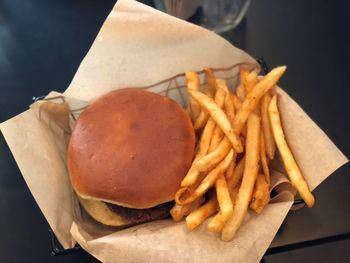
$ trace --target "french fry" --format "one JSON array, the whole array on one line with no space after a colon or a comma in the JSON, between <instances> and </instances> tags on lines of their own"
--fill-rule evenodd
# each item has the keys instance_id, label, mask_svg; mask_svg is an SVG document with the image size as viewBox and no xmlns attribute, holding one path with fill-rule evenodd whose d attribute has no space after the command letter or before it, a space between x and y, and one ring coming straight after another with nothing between
<instances>
[{"instance_id":1,"label":"french fry","mask_svg":"<svg viewBox=\"0 0 350 263\"><path fill-rule=\"evenodd\" d=\"M225 80L221 79L216 79L216 85L218 89L223 89L226 93L224 105L224 111L231 122L232 123L233 122L234 114L234 106L232 101L230 97L230 92L226 84ZM217 125L213 133L213 137L209 148L209 152L210 152L217 148L217 146L220 142L222 139L224 135L220 127L218 126Z\"/></svg>"},{"instance_id":2,"label":"french fry","mask_svg":"<svg viewBox=\"0 0 350 263\"><path fill-rule=\"evenodd\" d=\"M235 168L232 175L228 178L227 183L229 191L230 191L236 187L239 183L241 180L243 176L245 165L245 158L242 158L238 163Z\"/></svg>"},{"instance_id":3,"label":"french fry","mask_svg":"<svg viewBox=\"0 0 350 263\"><path fill-rule=\"evenodd\" d=\"M247 94L246 98L243 102L241 109L237 113L234 120L233 126L236 131L240 131L247 120L250 113L254 110L262 96L269 90L274 87L277 82L286 70L286 66L280 66L282 67L277 67L272 70L257 83L251 91Z\"/></svg>"},{"instance_id":4,"label":"french fry","mask_svg":"<svg viewBox=\"0 0 350 263\"><path fill-rule=\"evenodd\" d=\"M233 160L231 164L229 166L225 174L225 178L228 179L233 175L235 169L236 161L237 154L234 152Z\"/></svg>"},{"instance_id":5,"label":"french fry","mask_svg":"<svg viewBox=\"0 0 350 263\"><path fill-rule=\"evenodd\" d=\"M186 175L182 181L181 183L181 187L185 187L193 185L197 180L200 174L200 172L192 163L192 165L188 171ZM195 163L196 159L199 159L199 155L197 155L194 160Z\"/></svg>"},{"instance_id":6,"label":"french fry","mask_svg":"<svg viewBox=\"0 0 350 263\"><path fill-rule=\"evenodd\" d=\"M248 74L246 76L244 80L245 95L246 94L248 94L253 88L257 83L258 81L258 77L257 72L253 70Z\"/></svg>"},{"instance_id":7,"label":"french fry","mask_svg":"<svg viewBox=\"0 0 350 263\"><path fill-rule=\"evenodd\" d=\"M223 228L225 223L222 222L226 221L225 222L228 220L223 220L222 217L223 217L221 213L219 211L211 220L208 225L208 230L212 232L218 232L222 231ZM230 196L233 207L234 207L236 199L236 197L238 193L240 185L238 185L230 192Z\"/></svg>"},{"instance_id":8,"label":"french fry","mask_svg":"<svg viewBox=\"0 0 350 263\"><path fill-rule=\"evenodd\" d=\"M194 191L189 191L189 189L185 189L181 190L181 187L177 193L176 192L175 199L176 203L180 205L184 205L192 202L207 192L211 186L213 186L219 175L224 173L225 172L232 161L233 155L233 150L231 150L227 155L224 160L217 165L203 180L199 185Z\"/></svg>"},{"instance_id":9,"label":"french fry","mask_svg":"<svg viewBox=\"0 0 350 263\"><path fill-rule=\"evenodd\" d=\"M215 183L215 187L217 196L218 203L219 205L220 211L223 215L227 216L227 220L233 211L232 202L230 196L229 189L228 189L226 180L224 174L221 174L217 179Z\"/></svg>"},{"instance_id":10,"label":"french fry","mask_svg":"<svg viewBox=\"0 0 350 263\"><path fill-rule=\"evenodd\" d=\"M234 206L236 202L236 198L239 191L240 185L241 184L237 184L231 191L229 188L231 200L233 205Z\"/></svg>"},{"instance_id":11,"label":"french fry","mask_svg":"<svg viewBox=\"0 0 350 263\"><path fill-rule=\"evenodd\" d=\"M197 130L203 128L206 124L208 120L209 116L208 112L204 110L202 110L196 119L193 125L194 129ZM214 97L210 91L208 90L210 89L206 89L205 94L210 97L212 98Z\"/></svg>"},{"instance_id":12,"label":"french fry","mask_svg":"<svg viewBox=\"0 0 350 263\"><path fill-rule=\"evenodd\" d=\"M203 156L208 152L210 145L210 144L216 125L215 121L211 118L209 118L207 123L202 133L202 135L200 141L200 155ZM221 108L223 108L225 100L226 95L224 91L220 89L216 92L215 97L215 103Z\"/></svg>"},{"instance_id":13,"label":"french fry","mask_svg":"<svg viewBox=\"0 0 350 263\"><path fill-rule=\"evenodd\" d=\"M246 138L247 136L247 126L245 123L242 128L242 131L241 131L243 138Z\"/></svg>"},{"instance_id":14,"label":"french fry","mask_svg":"<svg viewBox=\"0 0 350 263\"><path fill-rule=\"evenodd\" d=\"M200 90L200 82L199 77L197 73L192 71L185 72L187 85L187 90L194 90L199 92ZM200 106L195 100L190 97L189 100L190 115L192 118L193 124L199 115L201 111L201 107Z\"/></svg>"},{"instance_id":15,"label":"french fry","mask_svg":"<svg viewBox=\"0 0 350 263\"><path fill-rule=\"evenodd\" d=\"M175 194L175 200L176 204L185 205L178 200L183 199L185 199L189 197L201 183L207 175L206 173L198 173L198 174L195 181L192 185L181 187L179 188ZM192 202L187 202L187 204L190 203Z\"/></svg>"},{"instance_id":16,"label":"french fry","mask_svg":"<svg viewBox=\"0 0 350 263\"><path fill-rule=\"evenodd\" d=\"M203 156L208 152L212 136L216 126L215 121L210 118L209 118L202 132L199 143L199 150L200 156Z\"/></svg>"},{"instance_id":17,"label":"french fry","mask_svg":"<svg viewBox=\"0 0 350 263\"><path fill-rule=\"evenodd\" d=\"M236 95L232 94L231 97L232 100L234 105L235 111L236 112L238 112L242 106L242 102Z\"/></svg>"},{"instance_id":18,"label":"french fry","mask_svg":"<svg viewBox=\"0 0 350 263\"><path fill-rule=\"evenodd\" d=\"M192 164L196 166L198 170L204 172L208 171L214 167L218 163L223 159L230 150L231 149L231 145L227 137L224 137L223 139L217 147L212 151L198 160L197 160ZM237 130L237 133L240 133L240 130Z\"/></svg>"},{"instance_id":19,"label":"french fry","mask_svg":"<svg viewBox=\"0 0 350 263\"><path fill-rule=\"evenodd\" d=\"M270 185L270 174L267 160L266 155L265 144L264 139L263 132L261 129L260 136L260 158L262 166L263 171L264 173L265 179L268 185Z\"/></svg>"},{"instance_id":20,"label":"french fry","mask_svg":"<svg viewBox=\"0 0 350 263\"><path fill-rule=\"evenodd\" d=\"M231 149L231 145L227 138L225 136L224 138L217 147L216 149L199 159L194 162L193 161L193 166L195 166L199 171L204 172L210 171L212 168L216 166L219 162L223 160L230 150Z\"/></svg>"},{"instance_id":21,"label":"french fry","mask_svg":"<svg viewBox=\"0 0 350 263\"><path fill-rule=\"evenodd\" d=\"M189 214L186 218L186 223L189 230L191 231L202 223L209 217L215 213L217 211L218 207L216 196L217 195L213 194L207 203L206 203L200 207Z\"/></svg>"},{"instance_id":22,"label":"french fry","mask_svg":"<svg viewBox=\"0 0 350 263\"><path fill-rule=\"evenodd\" d=\"M205 109L207 110L210 116L214 119L216 123L222 130L231 143L234 150L238 153L242 152L243 151L243 147L240 140L239 139L234 130L231 123L228 119L226 115L218 105L209 97L197 91L196 91L189 89L188 91L191 96Z\"/></svg>"},{"instance_id":23,"label":"french fry","mask_svg":"<svg viewBox=\"0 0 350 263\"><path fill-rule=\"evenodd\" d=\"M224 79L218 79L217 78L216 83L218 89L223 89L226 93L226 95L224 105L224 111L231 122L232 124L234 117L234 106L232 100L230 96L231 95L229 90ZM214 131L212 140L209 148L209 152L210 152L217 148L218 144L219 144L223 137L223 133L220 127L218 126L217 126Z\"/></svg>"},{"instance_id":24,"label":"french fry","mask_svg":"<svg viewBox=\"0 0 350 263\"><path fill-rule=\"evenodd\" d=\"M264 138L265 143L266 153L270 160L274 159L276 145L273 136L271 128L270 121L268 114L268 106L270 102L271 98L271 97L267 92L263 97L261 101L261 109L262 127Z\"/></svg>"},{"instance_id":25,"label":"french fry","mask_svg":"<svg viewBox=\"0 0 350 263\"><path fill-rule=\"evenodd\" d=\"M285 136L282 127L280 116L277 105L277 96L273 96L270 102L268 110L271 124L272 130L276 144L279 151L285 168L287 172L292 185L296 188L300 195L304 200L308 207L312 207L315 201L314 197L310 191L308 185L303 176L298 166L288 145L285 139Z\"/></svg>"},{"instance_id":26,"label":"french fry","mask_svg":"<svg viewBox=\"0 0 350 263\"><path fill-rule=\"evenodd\" d=\"M230 150L231 149L231 145L227 137L224 137L224 138L216 148L216 149L210 152L209 153L193 163L193 165L195 165L199 171L205 172L211 169L219 162L223 159ZM238 135L241 131L242 127L238 127L236 131ZM237 116L236 114L233 123L233 125L235 125Z\"/></svg>"},{"instance_id":27,"label":"french fry","mask_svg":"<svg viewBox=\"0 0 350 263\"><path fill-rule=\"evenodd\" d=\"M200 82L199 77L197 73L193 71L188 71L185 73L186 77L187 88L193 90L200 91Z\"/></svg>"},{"instance_id":28,"label":"french fry","mask_svg":"<svg viewBox=\"0 0 350 263\"><path fill-rule=\"evenodd\" d=\"M244 79L245 79L247 74L249 74L249 70L247 68L243 67L241 67L240 70L239 75L240 73L240 83L243 83L244 85Z\"/></svg>"},{"instance_id":29,"label":"french fry","mask_svg":"<svg viewBox=\"0 0 350 263\"><path fill-rule=\"evenodd\" d=\"M233 206L230 195L227 185L225 177L222 173L217 179L215 185L216 192L218 203L219 208L219 212L211 221L208 225L208 230L212 232L220 232L222 229L227 220L229 219L233 212Z\"/></svg>"},{"instance_id":30,"label":"french fry","mask_svg":"<svg viewBox=\"0 0 350 263\"><path fill-rule=\"evenodd\" d=\"M230 150L231 148L231 144L226 136L223 139L217 147L212 151L198 160L196 160L193 164L199 171L204 172L211 170L218 163L223 159ZM238 132L240 132L239 129Z\"/></svg>"},{"instance_id":31,"label":"french fry","mask_svg":"<svg viewBox=\"0 0 350 263\"><path fill-rule=\"evenodd\" d=\"M232 216L227 222L224 227L222 233L221 237L223 241L230 241L234 236L236 232L242 223L246 214L252 195L256 179L258 172L259 164L258 166L259 158L259 148L260 126L260 119L255 113L251 113L248 119L248 125L247 123L248 130L246 144L245 167L241 185L238 193Z\"/></svg>"},{"instance_id":32,"label":"french fry","mask_svg":"<svg viewBox=\"0 0 350 263\"><path fill-rule=\"evenodd\" d=\"M264 175L260 174L257 177L254 190L252 199L250 204L250 208L256 212L258 214L260 214L266 206L270 200L269 190L269 186L265 179Z\"/></svg>"},{"instance_id":33,"label":"french fry","mask_svg":"<svg viewBox=\"0 0 350 263\"><path fill-rule=\"evenodd\" d=\"M286 70L285 65L274 69L264 77L258 77L257 72L240 69L240 81L235 94L231 93L224 79L216 79L212 69L204 68L208 84L205 94L200 92L198 75L194 72L187 72L186 76L188 80L188 92L190 96L189 106L187 110L196 129L203 129L196 151L196 155L186 176L181 183L181 187L175 194L175 205L171 210L171 214L174 220L178 221L186 217L186 223L189 230L194 229L209 217L215 215L208 224L207 229L212 232L221 232L221 240L226 241L232 240L242 223L249 207L259 215L270 201L270 173L269 162L275 157L276 145L292 184L298 191L309 207L313 205L315 201L285 139L277 106L277 96L271 97L268 91L273 88ZM243 145L245 149L244 157L236 162L237 153L243 152ZM204 196L209 190L210 200L203 205ZM215 193L212 191L215 185ZM261 171L259 166L261 162Z\"/></svg>"},{"instance_id":34,"label":"french fry","mask_svg":"<svg viewBox=\"0 0 350 263\"><path fill-rule=\"evenodd\" d=\"M247 74L245 80L244 78L244 83L245 93L248 94L255 86L258 82L258 73L257 75L256 71L253 70ZM259 107L255 107L254 112L255 110L255 114L256 113L260 112L260 108Z\"/></svg>"},{"instance_id":35,"label":"french fry","mask_svg":"<svg viewBox=\"0 0 350 263\"><path fill-rule=\"evenodd\" d=\"M181 221L184 217L188 215L193 211L197 209L205 200L204 197L202 197L197 199L192 203L182 206L175 204L171 210L170 209L170 213L173 219L177 222Z\"/></svg>"},{"instance_id":36,"label":"french fry","mask_svg":"<svg viewBox=\"0 0 350 263\"><path fill-rule=\"evenodd\" d=\"M241 100L244 100L246 94L245 93L245 89L243 84L239 84L236 89L236 93L237 97Z\"/></svg>"},{"instance_id":37,"label":"french fry","mask_svg":"<svg viewBox=\"0 0 350 263\"><path fill-rule=\"evenodd\" d=\"M274 69L261 80L251 91L247 96L240 109L235 116L233 123L233 126L237 134L241 134L240 133L249 115L255 108L259 102L260 98L270 89L274 86L285 71L287 67L283 66ZM206 171L214 166L220 161L221 161L230 149L230 145L228 139L225 137L220 143L215 150L204 156L200 159L194 163L199 171Z\"/></svg>"},{"instance_id":38,"label":"french fry","mask_svg":"<svg viewBox=\"0 0 350 263\"><path fill-rule=\"evenodd\" d=\"M214 129L212 138L210 144L208 152L210 153L211 152L216 149L219 144L220 143L224 136L224 134L219 126L216 125L215 129Z\"/></svg>"},{"instance_id":39,"label":"french fry","mask_svg":"<svg viewBox=\"0 0 350 263\"><path fill-rule=\"evenodd\" d=\"M207 122L209 116L207 112L203 110L202 110L196 119L193 125L193 128L196 130L203 128Z\"/></svg>"},{"instance_id":40,"label":"french fry","mask_svg":"<svg viewBox=\"0 0 350 263\"><path fill-rule=\"evenodd\" d=\"M199 145L199 152L196 156L191 167L184 178L181 183L181 187L184 187L189 186L195 184L196 180L197 180L200 173L200 172L196 167L195 162L207 153L209 149L210 144L213 134L213 132L216 126L215 121L211 118L209 118L205 127L203 130L200 140ZM220 89L216 92L215 97L215 102L221 109L224 105L226 95L224 90ZM227 153L226 153L221 160L225 157Z\"/></svg>"},{"instance_id":41,"label":"french fry","mask_svg":"<svg viewBox=\"0 0 350 263\"><path fill-rule=\"evenodd\" d=\"M245 91L244 82L246 78L249 73L248 69L242 68L240 70L240 82L236 89L236 94L238 98L242 101L244 100L246 95Z\"/></svg>"},{"instance_id":42,"label":"french fry","mask_svg":"<svg viewBox=\"0 0 350 263\"><path fill-rule=\"evenodd\" d=\"M261 117L260 110L260 100L254 109L253 112L256 114L260 117Z\"/></svg>"},{"instance_id":43,"label":"french fry","mask_svg":"<svg viewBox=\"0 0 350 263\"><path fill-rule=\"evenodd\" d=\"M205 72L207 78L209 91L214 95L216 93L217 89L216 83L216 79L214 75L213 70L210 68L204 68L204 72Z\"/></svg>"},{"instance_id":44,"label":"french fry","mask_svg":"<svg viewBox=\"0 0 350 263\"><path fill-rule=\"evenodd\" d=\"M216 82L218 89L222 89L226 91L226 94L224 106L224 110L230 121L233 122L235 111L233 102L231 96L232 94L227 86L226 81L222 79L217 79Z\"/></svg>"}]
</instances>

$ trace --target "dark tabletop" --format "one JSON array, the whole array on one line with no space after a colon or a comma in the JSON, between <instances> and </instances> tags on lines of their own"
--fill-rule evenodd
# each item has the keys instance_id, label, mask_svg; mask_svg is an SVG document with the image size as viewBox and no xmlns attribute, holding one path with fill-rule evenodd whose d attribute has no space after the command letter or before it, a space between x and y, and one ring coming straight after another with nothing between
<instances>
[{"instance_id":1,"label":"dark tabletop","mask_svg":"<svg viewBox=\"0 0 350 263\"><path fill-rule=\"evenodd\" d=\"M254 56L264 56L270 66L282 64L288 65L288 70L280 84L303 108L330 137L345 155L350 156L349 126L350 100L349 76L350 68L349 43L348 39L350 10L349 5L346 1L326 1L310 0L278 1L253 1L246 18L237 30L223 34L227 39ZM0 0L0 123L27 109L33 95L43 95L52 90L65 91L80 63L93 41L100 27L114 4L114 1L104 0L21 1L17 0ZM49 227L28 189L3 137L0 135L0 262L97 262L83 250L67 256L50 257ZM350 233L350 193L348 189L350 185L349 165L345 165L317 188L314 193L317 201L314 208L290 212L271 246L278 247L313 240L332 237Z\"/></svg>"}]
</instances>

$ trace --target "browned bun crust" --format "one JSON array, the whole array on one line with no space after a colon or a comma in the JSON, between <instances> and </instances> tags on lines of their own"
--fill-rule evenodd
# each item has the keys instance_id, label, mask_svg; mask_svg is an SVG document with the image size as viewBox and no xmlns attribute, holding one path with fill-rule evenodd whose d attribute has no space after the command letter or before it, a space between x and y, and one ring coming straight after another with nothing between
<instances>
[{"instance_id":1,"label":"browned bun crust","mask_svg":"<svg viewBox=\"0 0 350 263\"><path fill-rule=\"evenodd\" d=\"M185 111L174 101L164 96L138 89L124 89L111 92L91 104L79 117L69 143L67 160L70 177L74 189L81 197L104 201L132 208L148 208L174 199L174 195L191 164L194 152L195 136L191 122Z\"/></svg>"},{"instance_id":2,"label":"browned bun crust","mask_svg":"<svg viewBox=\"0 0 350 263\"><path fill-rule=\"evenodd\" d=\"M101 201L98 201L89 199L85 199L78 196L80 204L84 209L92 218L101 223L105 225L112 226L117 226L117 227L129 225L131 224L131 222L117 213L114 212L109 209L107 204Z\"/></svg>"}]
</instances>

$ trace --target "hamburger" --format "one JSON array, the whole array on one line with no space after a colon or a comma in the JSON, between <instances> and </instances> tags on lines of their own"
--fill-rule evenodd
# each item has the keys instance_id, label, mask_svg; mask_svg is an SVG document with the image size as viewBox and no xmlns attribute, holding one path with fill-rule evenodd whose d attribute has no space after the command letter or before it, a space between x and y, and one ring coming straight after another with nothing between
<instances>
[{"instance_id":1,"label":"hamburger","mask_svg":"<svg viewBox=\"0 0 350 263\"><path fill-rule=\"evenodd\" d=\"M195 136L191 121L183 108L170 98L139 89L123 89L108 93L89 105L80 115L70 138L67 155L67 164L71 182L82 206L89 215L100 223L111 226L123 226L142 223L166 217L169 213L176 192L180 185L181 181L190 167L194 153L195 141Z\"/></svg>"}]
</instances>

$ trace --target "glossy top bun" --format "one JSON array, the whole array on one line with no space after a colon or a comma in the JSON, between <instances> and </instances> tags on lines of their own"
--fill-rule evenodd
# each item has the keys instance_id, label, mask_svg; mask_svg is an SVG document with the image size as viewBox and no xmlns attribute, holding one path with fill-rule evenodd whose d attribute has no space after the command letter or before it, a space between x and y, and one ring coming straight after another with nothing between
<instances>
[{"instance_id":1,"label":"glossy top bun","mask_svg":"<svg viewBox=\"0 0 350 263\"><path fill-rule=\"evenodd\" d=\"M67 160L69 173L73 187L78 194L85 199L99 200L131 208L149 208L174 199L174 195L191 164L194 152L195 138L194 131L190 120L183 108L174 101L164 96L138 89L124 89L111 92L92 103L79 117L69 143Z\"/></svg>"}]
</instances>

